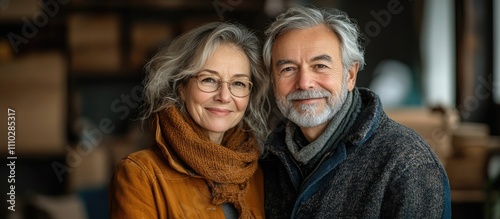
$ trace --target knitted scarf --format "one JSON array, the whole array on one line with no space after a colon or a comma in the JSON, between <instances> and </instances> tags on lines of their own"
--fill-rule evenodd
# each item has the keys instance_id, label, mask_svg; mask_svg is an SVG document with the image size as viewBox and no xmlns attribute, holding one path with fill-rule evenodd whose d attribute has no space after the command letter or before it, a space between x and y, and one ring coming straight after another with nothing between
<instances>
[{"instance_id":1,"label":"knitted scarf","mask_svg":"<svg viewBox=\"0 0 500 219\"><path fill-rule=\"evenodd\" d=\"M305 167L304 171L308 172L316 166L317 162L321 159L325 152L336 146L345 133L354 122L360 110L361 101L358 90L356 88L351 92L349 92L344 103L341 108L329 123L325 130L317 139L303 147L297 144L294 138L297 136L297 132L300 132L299 126L289 121L286 127L286 137L285 141L288 148L293 157Z\"/></svg>"},{"instance_id":2,"label":"knitted scarf","mask_svg":"<svg viewBox=\"0 0 500 219\"><path fill-rule=\"evenodd\" d=\"M237 126L225 132L221 145L213 142L212 142L197 123L186 113L182 113L175 107L170 107L158 113L162 134L166 141L176 155L195 172L206 179L207 183L211 190L212 196L212 203L218 205L228 202L233 204L240 214L240 218L250 218L252 217L243 197L246 192L249 178L253 175L258 166L259 151L256 139L251 132L245 132L246 128L241 128Z\"/></svg>"}]
</instances>

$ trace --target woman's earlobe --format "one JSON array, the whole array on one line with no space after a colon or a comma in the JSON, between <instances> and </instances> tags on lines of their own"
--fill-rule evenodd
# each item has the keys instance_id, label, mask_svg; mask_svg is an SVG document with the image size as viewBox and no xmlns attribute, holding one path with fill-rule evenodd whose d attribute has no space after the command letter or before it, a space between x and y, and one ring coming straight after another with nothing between
<instances>
[{"instance_id":1,"label":"woman's earlobe","mask_svg":"<svg viewBox=\"0 0 500 219\"><path fill-rule=\"evenodd\" d=\"M182 87L181 85L178 89L178 93L182 101L185 102L184 89L183 85Z\"/></svg>"}]
</instances>

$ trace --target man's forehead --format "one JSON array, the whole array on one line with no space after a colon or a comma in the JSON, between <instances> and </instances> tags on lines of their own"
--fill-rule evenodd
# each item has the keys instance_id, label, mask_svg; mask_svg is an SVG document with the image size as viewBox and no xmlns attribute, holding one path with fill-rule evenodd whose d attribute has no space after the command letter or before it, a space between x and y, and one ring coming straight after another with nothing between
<instances>
[{"instance_id":1,"label":"man's forehead","mask_svg":"<svg viewBox=\"0 0 500 219\"><path fill-rule=\"evenodd\" d=\"M341 55L338 48L336 49L331 46L327 47L327 46L304 46L300 47L296 47L292 48L290 47L278 48L272 52L272 61L274 65L282 64L286 62L291 63L304 61L309 62L322 61L331 62L336 59Z\"/></svg>"},{"instance_id":2,"label":"man's forehead","mask_svg":"<svg viewBox=\"0 0 500 219\"><path fill-rule=\"evenodd\" d=\"M272 57L279 56L294 55L317 56L325 53L331 55L340 51L340 44L337 36L325 27L320 26L315 28L300 29L289 31L279 36L275 41L272 48Z\"/></svg>"}]
</instances>

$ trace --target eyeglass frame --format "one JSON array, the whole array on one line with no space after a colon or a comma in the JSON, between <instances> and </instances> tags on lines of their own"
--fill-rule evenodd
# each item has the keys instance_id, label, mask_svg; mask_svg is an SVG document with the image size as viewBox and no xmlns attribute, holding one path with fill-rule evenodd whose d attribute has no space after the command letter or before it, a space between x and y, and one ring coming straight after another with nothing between
<instances>
[{"instance_id":1,"label":"eyeglass frame","mask_svg":"<svg viewBox=\"0 0 500 219\"><path fill-rule=\"evenodd\" d=\"M228 81L223 81L220 77L216 76L218 79L219 77L218 85L216 89L212 91L208 91L204 90L201 88L200 87L201 82L199 78L204 75L207 75L205 74L196 74L198 75L194 75L190 78L194 78L195 79L197 88L201 91L207 93L212 93L217 91L220 89L221 89L223 83L227 83L228 85L228 89L231 94L232 95L239 98L243 98L249 96L251 93L253 87L253 83L250 81L248 81L249 85L250 85L249 92L248 94L241 96L233 94L233 92L230 85L234 80L235 79L232 79ZM210 75L209 73L208 75Z\"/></svg>"}]
</instances>

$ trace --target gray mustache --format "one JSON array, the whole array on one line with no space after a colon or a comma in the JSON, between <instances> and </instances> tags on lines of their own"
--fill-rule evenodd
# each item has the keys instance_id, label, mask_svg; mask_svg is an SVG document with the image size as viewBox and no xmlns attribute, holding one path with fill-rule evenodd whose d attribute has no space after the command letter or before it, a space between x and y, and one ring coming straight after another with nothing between
<instances>
[{"instance_id":1,"label":"gray mustache","mask_svg":"<svg viewBox=\"0 0 500 219\"><path fill-rule=\"evenodd\" d=\"M325 90L309 90L305 91L296 91L292 93L291 93L287 96L287 100L289 101L305 99L318 98L330 98L331 95L330 92L329 92Z\"/></svg>"}]
</instances>

